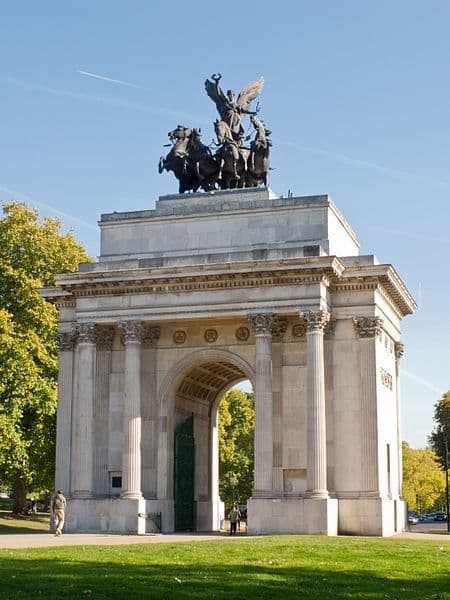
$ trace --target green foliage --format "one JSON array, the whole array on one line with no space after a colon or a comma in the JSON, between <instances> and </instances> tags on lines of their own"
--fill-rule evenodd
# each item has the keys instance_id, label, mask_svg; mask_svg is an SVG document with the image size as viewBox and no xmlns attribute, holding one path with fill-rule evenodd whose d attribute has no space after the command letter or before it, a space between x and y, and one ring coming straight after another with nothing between
<instances>
[{"instance_id":1,"label":"green foliage","mask_svg":"<svg viewBox=\"0 0 450 600\"><path fill-rule=\"evenodd\" d=\"M0 549L0 596L6 600L18 599L98 599L205 600L298 600L304 598L311 600L449 600L449 543L446 537L433 541L352 537L300 536L264 536L252 539L241 537L181 543L153 543L113 546L97 546L85 545L64 547L55 542L55 548Z\"/></svg>"},{"instance_id":2,"label":"green foliage","mask_svg":"<svg viewBox=\"0 0 450 600\"><path fill-rule=\"evenodd\" d=\"M442 508L442 496L445 492L445 476L438 463L436 454L430 449L416 449L410 448L406 442L403 442L403 495L407 502L410 509L416 509L422 512L426 512L436 508Z\"/></svg>"},{"instance_id":3,"label":"green foliage","mask_svg":"<svg viewBox=\"0 0 450 600\"><path fill-rule=\"evenodd\" d=\"M444 441L447 441L447 450L450 451L450 391L449 389L435 405L434 410L434 420L436 424L436 427L429 437L430 445L437 455L442 466L445 467L446 446Z\"/></svg>"},{"instance_id":4,"label":"green foliage","mask_svg":"<svg viewBox=\"0 0 450 600\"><path fill-rule=\"evenodd\" d=\"M248 394L236 389L232 389L222 399L219 409L219 486L221 498L228 508L233 502L245 502L251 495L253 483L254 411L253 394Z\"/></svg>"},{"instance_id":5,"label":"green foliage","mask_svg":"<svg viewBox=\"0 0 450 600\"><path fill-rule=\"evenodd\" d=\"M90 260L82 247L71 234L61 234L59 221L52 219L39 220L38 212L21 203L13 202L3 204L3 216L0 221L0 481L15 491L17 510L23 505L27 489L40 489L51 488L53 484L57 371L57 349L55 337L57 330L57 313L55 308L40 296L39 289L43 286L54 284L54 274L77 270L79 262Z\"/></svg>"}]
</instances>

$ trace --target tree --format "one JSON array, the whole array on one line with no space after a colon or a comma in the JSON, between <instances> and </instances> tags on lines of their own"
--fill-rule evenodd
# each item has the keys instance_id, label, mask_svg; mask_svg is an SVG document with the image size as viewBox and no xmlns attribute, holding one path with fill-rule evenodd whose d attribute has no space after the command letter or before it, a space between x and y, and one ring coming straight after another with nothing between
<instances>
[{"instance_id":1,"label":"tree","mask_svg":"<svg viewBox=\"0 0 450 600\"><path fill-rule=\"evenodd\" d=\"M233 388L222 399L219 409L219 486L221 498L228 507L235 502L244 501L251 496L253 484L253 476L254 464L253 460L254 436L254 404L253 395Z\"/></svg>"},{"instance_id":2,"label":"tree","mask_svg":"<svg viewBox=\"0 0 450 600\"><path fill-rule=\"evenodd\" d=\"M3 203L3 215L0 219L0 469L0 481L12 489L14 500L13 510L18 513L25 506L27 490L51 489L53 485L55 444L55 427L57 372L57 349L55 337L58 322L56 309L39 295L39 288L54 284L54 274L75 271L79 263L91 260L72 234L61 233L59 220L47 218L41 221L37 212L21 202Z\"/></svg>"},{"instance_id":3,"label":"tree","mask_svg":"<svg viewBox=\"0 0 450 600\"><path fill-rule=\"evenodd\" d=\"M445 493L445 476L439 465L436 454L430 448L420 449L413 449L405 442L403 442L403 495L410 508L414 508L424 512L431 510L435 507Z\"/></svg>"},{"instance_id":4,"label":"tree","mask_svg":"<svg viewBox=\"0 0 450 600\"><path fill-rule=\"evenodd\" d=\"M434 420L436 424L436 427L429 437L429 442L431 447L435 452L439 459L440 464L445 468L445 441L446 439L449 452L450 450L450 389L442 397L434 406Z\"/></svg>"}]
</instances>

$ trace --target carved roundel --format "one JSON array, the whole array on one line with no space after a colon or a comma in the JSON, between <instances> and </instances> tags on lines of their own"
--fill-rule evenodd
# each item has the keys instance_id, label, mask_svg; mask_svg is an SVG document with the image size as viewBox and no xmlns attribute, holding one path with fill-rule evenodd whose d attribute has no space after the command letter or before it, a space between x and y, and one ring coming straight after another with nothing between
<instances>
[{"instance_id":1,"label":"carved roundel","mask_svg":"<svg viewBox=\"0 0 450 600\"><path fill-rule=\"evenodd\" d=\"M185 331L181 330L178 330L174 332L173 336L173 340L175 344L179 345L184 344L185 341L187 336Z\"/></svg>"},{"instance_id":2,"label":"carved roundel","mask_svg":"<svg viewBox=\"0 0 450 600\"><path fill-rule=\"evenodd\" d=\"M303 321L302 323L295 324L292 329L292 333L294 337L302 337L306 335L306 325Z\"/></svg>"},{"instance_id":3,"label":"carved roundel","mask_svg":"<svg viewBox=\"0 0 450 600\"><path fill-rule=\"evenodd\" d=\"M204 338L206 342L211 343L215 342L218 338L218 334L217 330L213 329L207 329L204 333Z\"/></svg>"},{"instance_id":4,"label":"carved roundel","mask_svg":"<svg viewBox=\"0 0 450 600\"><path fill-rule=\"evenodd\" d=\"M243 327L239 327L236 331L236 338L240 341L245 341L249 339L250 333L249 329L247 327L241 326Z\"/></svg>"}]
</instances>

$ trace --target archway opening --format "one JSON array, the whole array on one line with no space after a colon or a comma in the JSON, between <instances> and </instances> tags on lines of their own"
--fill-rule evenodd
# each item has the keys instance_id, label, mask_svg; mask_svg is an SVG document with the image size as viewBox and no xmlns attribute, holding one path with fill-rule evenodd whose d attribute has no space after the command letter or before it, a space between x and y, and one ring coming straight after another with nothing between
<instances>
[{"instance_id":1,"label":"archway opening","mask_svg":"<svg viewBox=\"0 0 450 600\"><path fill-rule=\"evenodd\" d=\"M220 400L218 414L219 448L219 496L224 505L224 514L226 519L229 515L232 507L238 505L238 530L242 530L242 526L247 520L247 501L251 496L254 485L254 396L251 381L247 380L227 391Z\"/></svg>"},{"instance_id":2,"label":"archway opening","mask_svg":"<svg viewBox=\"0 0 450 600\"><path fill-rule=\"evenodd\" d=\"M219 531L222 526L225 514L219 491L220 470L219 465L219 407L224 396L239 383L249 381L243 389L251 389L248 369L234 361L213 357L216 359L198 361L186 370L177 384L175 394L174 419L174 504L175 530ZM250 466L237 464L239 453L221 469L227 469L228 485L222 486L226 494L235 483L235 492L242 487L242 471L250 471L253 478L253 447ZM240 417L235 398L232 408L233 420ZM238 437L232 427L228 427L228 433L234 435L234 445ZM247 495L242 494L242 500L246 501ZM234 391L239 395L247 392Z\"/></svg>"}]
</instances>

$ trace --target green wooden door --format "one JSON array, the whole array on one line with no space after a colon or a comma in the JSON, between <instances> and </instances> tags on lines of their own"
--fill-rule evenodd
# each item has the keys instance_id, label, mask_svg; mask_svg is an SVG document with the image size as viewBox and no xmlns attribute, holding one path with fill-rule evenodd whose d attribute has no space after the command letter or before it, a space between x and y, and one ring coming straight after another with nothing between
<instances>
[{"instance_id":1,"label":"green wooden door","mask_svg":"<svg viewBox=\"0 0 450 600\"><path fill-rule=\"evenodd\" d=\"M195 447L193 431L193 415L183 423L177 427L175 431L174 452L174 477L175 511L175 530L194 530L195 526L194 480L195 466Z\"/></svg>"}]
</instances>

